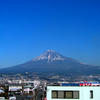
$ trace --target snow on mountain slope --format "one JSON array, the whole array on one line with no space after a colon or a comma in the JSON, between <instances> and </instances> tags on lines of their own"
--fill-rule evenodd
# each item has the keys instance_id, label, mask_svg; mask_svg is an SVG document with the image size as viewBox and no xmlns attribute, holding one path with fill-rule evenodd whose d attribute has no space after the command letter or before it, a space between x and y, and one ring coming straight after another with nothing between
<instances>
[{"instance_id":1,"label":"snow on mountain slope","mask_svg":"<svg viewBox=\"0 0 100 100\"><path fill-rule=\"evenodd\" d=\"M100 74L100 67L96 66L94 66L83 64L78 61L68 57L66 57L52 50L49 50L47 51L41 55L29 61L19 65L14 66L7 68L1 69L0 72L5 72L9 73L14 72L12 73L17 72L15 73L24 72L53 72L60 73L58 72L66 73L70 75L70 74L73 75L71 74L76 75L81 75L79 74L83 75L90 74L88 75L93 74Z\"/></svg>"},{"instance_id":2,"label":"snow on mountain slope","mask_svg":"<svg viewBox=\"0 0 100 100\"><path fill-rule=\"evenodd\" d=\"M70 58L65 57L58 53L52 50L49 50L47 51L41 55L33 59L33 61L46 60L48 61L46 62L50 62L48 63L55 61L64 61L68 59L73 60Z\"/></svg>"}]
</instances>

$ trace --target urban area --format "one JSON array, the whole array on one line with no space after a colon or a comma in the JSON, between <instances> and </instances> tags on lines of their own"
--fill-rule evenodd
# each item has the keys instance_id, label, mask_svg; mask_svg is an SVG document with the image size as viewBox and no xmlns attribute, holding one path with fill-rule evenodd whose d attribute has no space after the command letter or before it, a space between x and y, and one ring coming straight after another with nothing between
<instances>
[{"instance_id":1,"label":"urban area","mask_svg":"<svg viewBox=\"0 0 100 100\"><path fill-rule=\"evenodd\" d=\"M79 91L83 91L85 89L81 90L79 90L83 88L81 87L86 87L85 92L86 92L87 88L89 91L89 88L91 93L91 97L93 100L97 100L92 98L94 97L93 94L93 89L98 88L100 88L99 86L100 86L99 82L97 82L99 76L88 76L88 78L83 78L86 76L81 76L81 80L78 76L77 78L73 77L77 80L73 80L73 78L52 74L48 75L36 74L37 73L30 74L27 72L23 74L17 74L13 75L9 74L8 75L4 74L1 74L0 77L0 100L52 100L57 98L61 100L65 99L72 100L72 98L80 100L86 100L84 99L78 99L81 98L81 93L79 96ZM88 81L82 82L83 79L91 79L91 81ZM95 82L92 81L95 79ZM90 100L92 100L91 99L87 99ZM73 92L71 91L74 90ZM51 94L52 91L52 96ZM67 90L66 88L67 86ZM92 86L92 90L91 88ZM97 90L96 92L98 92ZM98 97L97 95L96 97ZM100 93L100 90L99 91Z\"/></svg>"}]
</instances>

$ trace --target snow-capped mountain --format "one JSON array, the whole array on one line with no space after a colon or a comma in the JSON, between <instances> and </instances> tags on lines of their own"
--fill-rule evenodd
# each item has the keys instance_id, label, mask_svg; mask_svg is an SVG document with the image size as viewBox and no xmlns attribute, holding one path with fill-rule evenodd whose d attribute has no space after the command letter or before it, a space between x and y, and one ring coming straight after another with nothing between
<instances>
[{"instance_id":1,"label":"snow-capped mountain","mask_svg":"<svg viewBox=\"0 0 100 100\"><path fill-rule=\"evenodd\" d=\"M66 57L58 53L53 50L48 50L39 56L33 59L33 61L43 61L44 60L48 63L50 63L59 61L62 62L60 61L65 62L63 61L72 62L79 62L75 60L68 57Z\"/></svg>"},{"instance_id":2,"label":"snow-capped mountain","mask_svg":"<svg viewBox=\"0 0 100 100\"><path fill-rule=\"evenodd\" d=\"M61 61L65 60L65 57L56 52L52 50L49 50L47 51L43 54L33 59L33 61L46 60L49 62L52 62L57 60L61 60Z\"/></svg>"},{"instance_id":3,"label":"snow-capped mountain","mask_svg":"<svg viewBox=\"0 0 100 100\"><path fill-rule=\"evenodd\" d=\"M82 74L80 75L86 74L84 75L89 74L100 74L100 67L96 66L94 66L83 64L76 60L68 57L66 57L52 50L49 50L45 52L39 56L34 58L31 60L27 62L26 63L11 67L0 70L0 72L8 72L6 73L10 72L12 73L13 71L13 73L17 72L15 73L24 72L53 72L60 73L58 72L66 73L70 75L71 74L72 76L72 74L74 75L79 74L77 75Z\"/></svg>"}]
</instances>

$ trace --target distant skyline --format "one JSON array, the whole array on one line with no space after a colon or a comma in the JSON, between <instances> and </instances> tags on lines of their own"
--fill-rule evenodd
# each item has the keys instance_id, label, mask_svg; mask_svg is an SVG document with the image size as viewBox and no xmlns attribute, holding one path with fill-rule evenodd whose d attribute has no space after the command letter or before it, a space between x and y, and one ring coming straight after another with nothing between
<instances>
[{"instance_id":1,"label":"distant skyline","mask_svg":"<svg viewBox=\"0 0 100 100\"><path fill-rule=\"evenodd\" d=\"M3 0L1 1L0 2L0 68L12 66L23 63L34 58L34 57L38 56L47 50L50 49L54 50L58 52L67 57L70 57L75 59L83 63L100 66L100 1L96 0Z\"/></svg>"}]
</instances>

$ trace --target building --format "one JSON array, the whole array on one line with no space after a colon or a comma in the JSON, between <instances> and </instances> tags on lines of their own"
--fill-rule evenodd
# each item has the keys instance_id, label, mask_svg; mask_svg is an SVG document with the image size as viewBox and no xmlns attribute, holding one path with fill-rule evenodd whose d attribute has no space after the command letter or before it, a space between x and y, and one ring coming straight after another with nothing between
<instances>
[{"instance_id":1,"label":"building","mask_svg":"<svg viewBox=\"0 0 100 100\"><path fill-rule=\"evenodd\" d=\"M18 84L10 84L8 89L9 93L20 94L22 93L22 85Z\"/></svg>"},{"instance_id":2,"label":"building","mask_svg":"<svg viewBox=\"0 0 100 100\"><path fill-rule=\"evenodd\" d=\"M27 85L25 86L24 87L24 91L23 89L24 94L29 94L33 93L33 87L31 85Z\"/></svg>"},{"instance_id":3,"label":"building","mask_svg":"<svg viewBox=\"0 0 100 100\"><path fill-rule=\"evenodd\" d=\"M47 100L99 100L100 98L100 86L47 86Z\"/></svg>"}]
</instances>

